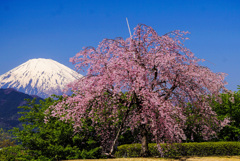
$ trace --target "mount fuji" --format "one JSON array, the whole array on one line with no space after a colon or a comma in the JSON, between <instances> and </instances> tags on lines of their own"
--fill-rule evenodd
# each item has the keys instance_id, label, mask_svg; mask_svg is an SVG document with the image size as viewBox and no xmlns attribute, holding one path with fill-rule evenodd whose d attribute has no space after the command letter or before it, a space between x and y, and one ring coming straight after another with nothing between
<instances>
[{"instance_id":1,"label":"mount fuji","mask_svg":"<svg viewBox=\"0 0 240 161\"><path fill-rule=\"evenodd\" d=\"M0 76L0 88L13 88L21 92L31 95L36 95L43 98L49 97L50 95L54 94L58 95L63 93L63 89L65 88L67 84L83 76L62 64L50 59L39 58L37 59L31 59L24 63L20 65Z\"/></svg>"}]
</instances>

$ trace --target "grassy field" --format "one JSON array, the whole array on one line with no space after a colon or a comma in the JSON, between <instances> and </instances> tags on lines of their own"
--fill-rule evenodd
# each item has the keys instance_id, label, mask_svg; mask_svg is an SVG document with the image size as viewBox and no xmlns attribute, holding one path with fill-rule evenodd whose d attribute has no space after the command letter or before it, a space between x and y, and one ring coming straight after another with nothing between
<instances>
[{"instance_id":1,"label":"grassy field","mask_svg":"<svg viewBox=\"0 0 240 161\"><path fill-rule=\"evenodd\" d=\"M178 159L170 159L154 158L124 158L108 159L94 159L78 160L68 160L71 161L240 161L240 156L225 156L223 157L190 157L188 158L186 157Z\"/></svg>"}]
</instances>

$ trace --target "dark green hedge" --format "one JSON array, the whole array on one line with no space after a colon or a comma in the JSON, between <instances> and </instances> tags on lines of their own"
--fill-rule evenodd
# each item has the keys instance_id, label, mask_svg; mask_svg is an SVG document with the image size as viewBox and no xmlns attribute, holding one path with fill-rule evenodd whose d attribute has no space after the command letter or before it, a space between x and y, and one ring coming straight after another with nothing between
<instances>
[{"instance_id":1,"label":"dark green hedge","mask_svg":"<svg viewBox=\"0 0 240 161\"><path fill-rule=\"evenodd\" d=\"M240 142L203 142L201 143L184 143L164 144L160 144L161 147L163 152L163 156L166 157L172 157L193 156L214 156L240 155ZM119 146L115 154L115 157L120 157L118 158L125 157L140 157L141 145L142 144L125 144L127 145L123 145ZM149 149L152 157L161 157L161 155L157 148L157 144L151 143L153 144L149 144Z\"/></svg>"}]
</instances>

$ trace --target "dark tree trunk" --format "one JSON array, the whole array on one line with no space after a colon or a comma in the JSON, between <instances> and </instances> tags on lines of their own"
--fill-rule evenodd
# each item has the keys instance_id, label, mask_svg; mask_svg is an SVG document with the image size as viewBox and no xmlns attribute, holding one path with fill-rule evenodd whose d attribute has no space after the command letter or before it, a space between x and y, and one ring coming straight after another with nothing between
<instances>
[{"instance_id":1,"label":"dark tree trunk","mask_svg":"<svg viewBox=\"0 0 240 161\"><path fill-rule=\"evenodd\" d=\"M146 125L141 125L140 128L140 130L142 138L142 145L140 155L142 157L149 157L150 155L150 154L148 146L148 133L146 127Z\"/></svg>"}]
</instances>

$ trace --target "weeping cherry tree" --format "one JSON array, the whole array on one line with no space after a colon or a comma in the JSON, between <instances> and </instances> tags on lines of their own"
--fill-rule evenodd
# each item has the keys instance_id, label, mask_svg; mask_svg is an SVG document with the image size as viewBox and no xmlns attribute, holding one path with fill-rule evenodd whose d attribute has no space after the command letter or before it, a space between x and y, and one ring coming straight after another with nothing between
<instances>
[{"instance_id":1,"label":"weeping cherry tree","mask_svg":"<svg viewBox=\"0 0 240 161\"><path fill-rule=\"evenodd\" d=\"M192 52L183 45L187 32L175 31L159 36L155 30L148 26L140 24L134 30L134 34L125 40L123 38L105 39L99 44L97 48L91 47L84 48L72 58L70 60L75 66L77 71L80 72L87 68L87 72L86 76L75 81L68 86L75 94L71 96L65 96L64 100L54 106L53 116L61 116L61 120L69 120L73 121L76 132L82 128L84 119L91 118L93 126L97 127L97 133L102 137L102 145L109 155L113 152L118 136L124 132L127 126L132 129L139 129L142 142L142 147L141 156L149 156L148 143L148 133L152 133L155 143L170 142L179 142L185 139L184 129L186 120L184 113L189 106L189 103L193 105L203 117L207 121L210 117L215 118L217 114L210 109L209 100L213 95L218 96L224 89L225 82L224 80L225 74L212 72L209 68L200 65L199 62L205 60L196 58ZM203 131L206 139L215 132L207 123ZM215 123L221 125L216 119L212 119L211 123ZM161 150L160 146L157 147Z\"/></svg>"}]
</instances>

